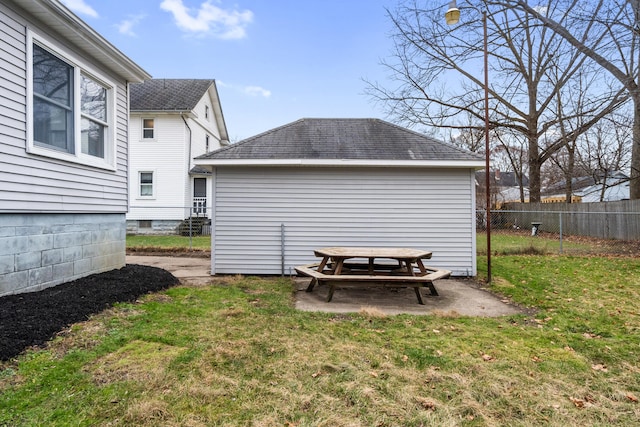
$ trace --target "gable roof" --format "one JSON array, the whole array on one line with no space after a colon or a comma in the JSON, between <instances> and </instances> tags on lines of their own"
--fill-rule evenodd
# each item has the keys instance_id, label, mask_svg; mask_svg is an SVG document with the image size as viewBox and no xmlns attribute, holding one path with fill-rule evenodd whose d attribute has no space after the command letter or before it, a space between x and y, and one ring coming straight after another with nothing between
<instances>
[{"instance_id":1,"label":"gable roof","mask_svg":"<svg viewBox=\"0 0 640 427\"><path fill-rule=\"evenodd\" d=\"M336 119L304 118L196 158L196 165L246 164L379 164L391 166L396 165L428 165L478 167L484 166L484 157L424 135L379 119L366 118L362 119Z\"/></svg>"},{"instance_id":2,"label":"gable roof","mask_svg":"<svg viewBox=\"0 0 640 427\"><path fill-rule=\"evenodd\" d=\"M208 93L212 102L212 108L222 144L228 144L229 137L216 85L214 79L150 79L143 82L130 85L130 112L144 112L185 113L192 114L199 101Z\"/></svg>"},{"instance_id":3,"label":"gable roof","mask_svg":"<svg viewBox=\"0 0 640 427\"><path fill-rule=\"evenodd\" d=\"M131 85L130 108L131 111L192 111L214 83L216 82L212 79L151 79L143 82Z\"/></svg>"},{"instance_id":4,"label":"gable roof","mask_svg":"<svg viewBox=\"0 0 640 427\"><path fill-rule=\"evenodd\" d=\"M88 56L97 60L107 69L113 70L118 75L130 82L138 82L151 77L147 72L116 48L108 41L57 0L9 0L15 5L37 19L68 41L86 52ZM6 5L12 9L11 4ZM20 12L19 8L15 11Z\"/></svg>"},{"instance_id":5,"label":"gable roof","mask_svg":"<svg viewBox=\"0 0 640 427\"><path fill-rule=\"evenodd\" d=\"M622 171L613 171L609 170L605 172L600 171L596 172L595 176L590 175L586 176L575 177L571 179L571 188L574 193L589 187L594 186L602 187L603 181L606 181L605 186L609 186L616 185L620 183L628 181L629 177ZM566 192L567 186L565 181L560 181L548 186L543 192L544 195L552 195L558 193L562 193Z\"/></svg>"},{"instance_id":6,"label":"gable roof","mask_svg":"<svg viewBox=\"0 0 640 427\"><path fill-rule=\"evenodd\" d=\"M526 187L529 185L529 179L527 175L523 175L521 180L515 172L492 170L490 174L491 186L496 187L519 187L522 180L522 185ZM476 182L484 187L485 181L486 183L485 170L476 172Z\"/></svg>"}]
</instances>

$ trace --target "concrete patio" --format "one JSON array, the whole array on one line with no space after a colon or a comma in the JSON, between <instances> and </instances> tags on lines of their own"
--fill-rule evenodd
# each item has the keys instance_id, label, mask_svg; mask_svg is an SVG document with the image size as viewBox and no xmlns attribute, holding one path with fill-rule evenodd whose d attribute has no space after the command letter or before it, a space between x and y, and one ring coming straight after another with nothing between
<instances>
[{"instance_id":1,"label":"concrete patio","mask_svg":"<svg viewBox=\"0 0 640 427\"><path fill-rule=\"evenodd\" d=\"M317 286L309 293L305 291L310 279L306 278L292 277L296 287L295 300L295 307L300 310L339 313L351 313L366 310L376 310L389 315L404 314L425 315L429 314L495 317L521 313L524 311L482 288L475 281L456 278L435 281L439 296L430 296L427 289L422 290L424 305L418 304L413 289L405 288L386 288L376 287L367 289L350 287L336 289L331 302L326 302L328 286ZM128 264L138 264L159 267L170 272L185 284L198 285L214 284L218 278L210 276L210 260L205 258L171 257L159 256L128 255L126 259Z\"/></svg>"}]
</instances>

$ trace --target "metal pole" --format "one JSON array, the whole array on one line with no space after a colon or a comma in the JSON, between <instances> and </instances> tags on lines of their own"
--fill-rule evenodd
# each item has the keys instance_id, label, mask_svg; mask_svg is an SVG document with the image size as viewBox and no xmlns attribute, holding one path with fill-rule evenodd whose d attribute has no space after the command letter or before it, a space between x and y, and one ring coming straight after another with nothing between
<instances>
[{"instance_id":1,"label":"metal pole","mask_svg":"<svg viewBox=\"0 0 640 427\"><path fill-rule=\"evenodd\" d=\"M283 222L281 225L281 274L284 278L285 272L285 226Z\"/></svg>"},{"instance_id":2,"label":"metal pole","mask_svg":"<svg viewBox=\"0 0 640 427\"><path fill-rule=\"evenodd\" d=\"M192 216L190 212L189 215L189 249L190 251L193 249L192 240L193 233L192 224Z\"/></svg>"},{"instance_id":3,"label":"metal pole","mask_svg":"<svg viewBox=\"0 0 640 427\"><path fill-rule=\"evenodd\" d=\"M491 271L491 217L490 213L491 209L490 186L490 155L489 132L489 105L488 74L488 53L487 20L487 12L483 11L484 52L484 78L485 100L485 176L486 180L485 184L486 190L486 219L487 223L486 227L487 237L487 283L490 283L492 278Z\"/></svg>"}]
</instances>

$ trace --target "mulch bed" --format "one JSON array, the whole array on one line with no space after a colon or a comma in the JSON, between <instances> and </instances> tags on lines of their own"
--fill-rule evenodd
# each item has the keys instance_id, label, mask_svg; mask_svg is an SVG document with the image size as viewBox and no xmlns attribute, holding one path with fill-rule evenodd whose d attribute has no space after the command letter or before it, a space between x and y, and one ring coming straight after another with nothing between
<instances>
[{"instance_id":1,"label":"mulch bed","mask_svg":"<svg viewBox=\"0 0 640 427\"><path fill-rule=\"evenodd\" d=\"M40 291L0 297L0 360L5 361L17 356L29 347L41 346L65 328L76 322L87 320L91 315L110 307L116 302L135 302L141 295L162 290L178 284L179 280L168 271L155 267L129 264L122 268L89 276Z\"/></svg>"}]
</instances>

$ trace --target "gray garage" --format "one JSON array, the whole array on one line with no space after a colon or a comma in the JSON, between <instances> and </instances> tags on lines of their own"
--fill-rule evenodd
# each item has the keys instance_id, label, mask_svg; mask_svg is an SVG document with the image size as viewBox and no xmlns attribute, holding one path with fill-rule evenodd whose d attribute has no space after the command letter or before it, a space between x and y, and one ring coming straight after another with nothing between
<instances>
[{"instance_id":1,"label":"gray garage","mask_svg":"<svg viewBox=\"0 0 640 427\"><path fill-rule=\"evenodd\" d=\"M301 119L197 158L195 164L212 169L212 274L291 274L294 266L315 261L312 249L330 246L360 246L427 248L434 253L429 265L450 270L457 276L476 276L475 190L474 171L484 167L484 157L378 119Z\"/></svg>"}]
</instances>

